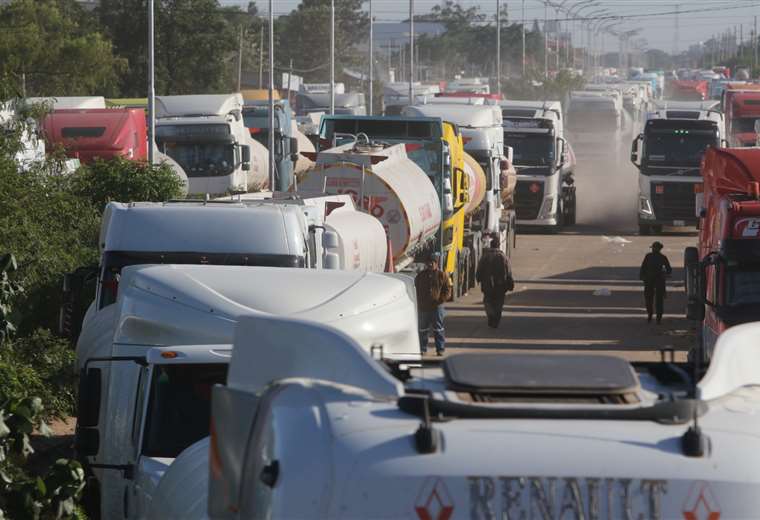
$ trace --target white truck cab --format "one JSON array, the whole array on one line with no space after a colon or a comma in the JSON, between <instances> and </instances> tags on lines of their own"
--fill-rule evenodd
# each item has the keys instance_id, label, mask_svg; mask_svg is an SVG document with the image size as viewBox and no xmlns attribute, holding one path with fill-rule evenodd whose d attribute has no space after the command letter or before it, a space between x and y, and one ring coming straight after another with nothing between
<instances>
[{"instance_id":1,"label":"white truck cab","mask_svg":"<svg viewBox=\"0 0 760 520\"><path fill-rule=\"evenodd\" d=\"M646 235L661 232L664 226L674 227L695 226L698 220L696 199L701 190L702 179L700 169L702 157L707 147L725 146L725 129L723 115L719 110L719 100L705 101L661 101L654 103L647 115L643 130L633 141L631 151L631 160L638 169L639 191L638 218L640 234Z\"/></svg>"},{"instance_id":2,"label":"white truck cab","mask_svg":"<svg viewBox=\"0 0 760 520\"><path fill-rule=\"evenodd\" d=\"M518 226L548 226L556 230L565 225L575 224L576 206L576 197L573 177L575 160L571 146L565 138L561 101L504 101L500 103L503 119L504 145L513 148L513 164L517 172L517 183L515 197L515 205Z\"/></svg>"},{"instance_id":3,"label":"white truck cab","mask_svg":"<svg viewBox=\"0 0 760 520\"><path fill-rule=\"evenodd\" d=\"M173 159L181 166L188 178L190 194L221 194L255 191L265 188L268 182L268 153L265 147L252 138L250 132L245 126L242 114L244 102L241 93L220 95L156 96L156 143L160 151Z\"/></svg>"},{"instance_id":4,"label":"white truck cab","mask_svg":"<svg viewBox=\"0 0 760 520\"><path fill-rule=\"evenodd\" d=\"M579 91L571 92L567 113L566 130L577 154L586 157L602 162L606 167L617 168L625 140L627 114L624 113L622 98L617 91L611 90L601 91Z\"/></svg>"},{"instance_id":5,"label":"white truck cab","mask_svg":"<svg viewBox=\"0 0 760 520\"><path fill-rule=\"evenodd\" d=\"M275 519L368 518L430 518L465 519L524 518L655 519L754 518L760 503L760 442L754 433L760 426L760 359L756 347L760 324L739 325L722 335L707 373L696 383L677 363L631 363L618 357L511 353L463 354L449 356L441 365L407 371L385 368L344 335L326 326L288 318L246 317L239 322L226 386L213 387L211 437L177 459L178 464L166 471L149 518ZM207 499L189 493L207 488ZM255 332L264 341L250 341Z\"/></svg>"},{"instance_id":6,"label":"white truck cab","mask_svg":"<svg viewBox=\"0 0 760 520\"><path fill-rule=\"evenodd\" d=\"M173 458L195 441L208 434L207 386L199 389L200 384L224 381L224 365L239 318L249 315L289 315L334 326L360 343L367 354L397 359L405 363L420 363L415 294L412 280L405 276L343 271L219 265L168 265L132 265L121 270L118 298L86 322L77 347L77 363L80 370L79 421L76 436L77 454L88 470L89 484L102 519L144 518L155 487ZM149 403L153 395L157 407L162 403L152 384L187 393L176 402L183 407L174 411L168 403L155 415ZM199 364L175 375L183 389L173 389L172 373L180 369L153 366L190 360L194 351Z\"/></svg>"}]
</instances>

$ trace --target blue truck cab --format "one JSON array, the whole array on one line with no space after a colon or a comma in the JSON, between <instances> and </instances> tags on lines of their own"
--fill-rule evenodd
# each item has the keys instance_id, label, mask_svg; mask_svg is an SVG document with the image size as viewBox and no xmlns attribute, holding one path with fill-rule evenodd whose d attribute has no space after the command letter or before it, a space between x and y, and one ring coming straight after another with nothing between
<instances>
[{"instance_id":1,"label":"blue truck cab","mask_svg":"<svg viewBox=\"0 0 760 520\"><path fill-rule=\"evenodd\" d=\"M293 183L295 164L298 158L298 143L293 131L293 112L287 100L274 100L274 150L275 186L269 187L275 191L287 191ZM268 100L244 100L243 117L245 125L249 130L253 138L268 148L269 126L269 111Z\"/></svg>"}]
</instances>

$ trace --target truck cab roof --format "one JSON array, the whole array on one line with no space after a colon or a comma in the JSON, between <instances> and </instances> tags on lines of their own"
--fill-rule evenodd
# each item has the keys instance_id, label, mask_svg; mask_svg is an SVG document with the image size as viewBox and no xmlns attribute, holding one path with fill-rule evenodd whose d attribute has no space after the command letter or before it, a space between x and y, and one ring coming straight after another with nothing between
<instances>
[{"instance_id":1,"label":"truck cab roof","mask_svg":"<svg viewBox=\"0 0 760 520\"><path fill-rule=\"evenodd\" d=\"M303 255L304 237L299 237L293 230L306 228L301 212L294 208L281 205L244 203L240 202L212 203L188 200L162 203L109 203L104 212L99 241L101 253L114 251L125 252L144 252L228 254L255 254L264 250L269 254L292 255ZM288 233L273 233L272 229L284 228L292 231Z\"/></svg>"},{"instance_id":2,"label":"truck cab roof","mask_svg":"<svg viewBox=\"0 0 760 520\"><path fill-rule=\"evenodd\" d=\"M461 129L470 128L491 128L495 126L501 126L502 120L501 111L498 106L488 105L483 105L481 99L480 104L470 103L457 98L436 98L435 102L407 107L401 113L408 116L435 117L457 124ZM437 102L445 99L455 100L457 102Z\"/></svg>"},{"instance_id":3,"label":"truck cab roof","mask_svg":"<svg viewBox=\"0 0 760 520\"><path fill-rule=\"evenodd\" d=\"M393 379L379 364L328 327L285 318L252 318L241 319L237 341L249 349L235 347L228 377L229 390L257 394L256 420L270 432L253 447L247 431L237 435L223 412L214 409L214 426L226 436L211 440L211 449L224 453L210 483L209 512L220 511L231 505L242 507L243 517L257 484L243 489L240 497L219 492L223 489L241 490L226 455L236 445L279 462L278 491L267 504L273 516L315 518L336 516L401 518L448 508L448 517L489 516L490 512L503 511L528 516L535 512L574 511L577 519L590 510L600 518L680 518L685 511L721 508L721 515L733 518L752 517L757 503L759 443L753 432L760 426L759 357L756 346L760 325L740 326L719 342L717 355L697 389L698 399L689 398L693 383L685 372L668 363L633 366L620 358L514 354L463 354L449 357L441 366L405 371L405 382ZM309 467L309 482L330 480L329 499L288 472L302 467L307 452L319 459ZM266 363L246 338L255 330L281 347ZM684 439L697 420L710 452L694 453ZM297 423L299 439L308 439L302 449L292 449L287 432ZM242 473L249 476L262 462L248 462ZM286 502L278 497L296 495L301 499Z\"/></svg>"},{"instance_id":4,"label":"truck cab roof","mask_svg":"<svg viewBox=\"0 0 760 520\"><path fill-rule=\"evenodd\" d=\"M205 116L222 116L233 115L238 120L241 116L242 108L244 104L242 94L237 93L233 94L197 95L156 96L156 118L182 117Z\"/></svg>"}]
</instances>

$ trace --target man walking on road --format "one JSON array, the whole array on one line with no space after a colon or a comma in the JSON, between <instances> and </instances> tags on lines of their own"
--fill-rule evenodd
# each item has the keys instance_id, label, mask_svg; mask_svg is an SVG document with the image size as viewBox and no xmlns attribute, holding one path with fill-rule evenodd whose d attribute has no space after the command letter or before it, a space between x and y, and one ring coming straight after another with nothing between
<instances>
[{"instance_id":1,"label":"man walking on road","mask_svg":"<svg viewBox=\"0 0 760 520\"><path fill-rule=\"evenodd\" d=\"M484 296L483 300L489 327L498 328L502 313L506 292L514 290L514 283L508 258L499 248L498 239L491 239L490 248L485 249L477 267L476 279L480 284Z\"/></svg>"},{"instance_id":2,"label":"man walking on road","mask_svg":"<svg viewBox=\"0 0 760 520\"><path fill-rule=\"evenodd\" d=\"M432 327L437 356L442 356L445 348L444 317L444 304L451 295L451 286L448 275L439 269L440 253L432 254L426 263L426 267L415 277L415 283L418 307L419 323L419 332L421 352L425 354L427 350L429 332Z\"/></svg>"},{"instance_id":3,"label":"man walking on road","mask_svg":"<svg viewBox=\"0 0 760 520\"><path fill-rule=\"evenodd\" d=\"M640 270L640 278L644 283L644 294L649 323L652 319L653 311L656 311L656 320L658 324L661 323L666 289L666 277L672 273L672 268L666 256L662 254L663 244L656 240L651 246L652 252L647 254L642 263Z\"/></svg>"}]
</instances>

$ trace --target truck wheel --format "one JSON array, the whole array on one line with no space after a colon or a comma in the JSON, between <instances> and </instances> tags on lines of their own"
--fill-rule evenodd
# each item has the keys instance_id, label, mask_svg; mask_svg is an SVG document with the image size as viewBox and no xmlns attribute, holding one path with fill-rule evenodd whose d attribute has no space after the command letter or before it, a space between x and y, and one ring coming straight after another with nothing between
<instances>
[{"instance_id":1,"label":"truck wheel","mask_svg":"<svg viewBox=\"0 0 760 520\"><path fill-rule=\"evenodd\" d=\"M570 202L568 210L568 219L567 224L572 226L576 224L577 206L577 198L575 188L573 188L570 197Z\"/></svg>"},{"instance_id":2,"label":"truck wheel","mask_svg":"<svg viewBox=\"0 0 760 520\"><path fill-rule=\"evenodd\" d=\"M470 285L469 275L470 269L470 252L469 248L463 248L461 258L460 275L460 295L462 296L466 295L469 289Z\"/></svg>"},{"instance_id":3,"label":"truck wheel","mask_svg":"<svg viewBox=\"0 0 760 520\"><path fill-rule=\"evenodd\" d=\"M643 224L639 224L639 235L642 236L648 236L652 234L652 230L651 226Z\"/></svg>"}]
</instances>

